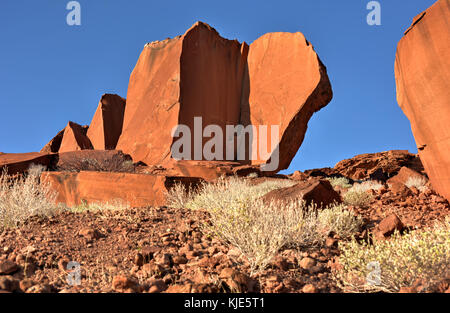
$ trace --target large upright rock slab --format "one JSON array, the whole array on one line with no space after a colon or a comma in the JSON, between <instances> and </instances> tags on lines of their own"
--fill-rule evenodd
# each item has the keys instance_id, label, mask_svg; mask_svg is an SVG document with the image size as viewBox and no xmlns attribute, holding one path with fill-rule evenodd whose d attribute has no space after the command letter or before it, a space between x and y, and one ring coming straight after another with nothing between
<instances>
[{"instance_id":1,"label":"large upright rock slab","mask_svg":"<svg viewBox=\"0 0 450 313\"><path fill-rule=\"evenodd\" d=\"M182 36L155 42L146 45L130 77L125 111L123 131L116 148L131 155L135 161L142 161L149 165L165 164L171 159L172 129L179 124L187 125L193 133L194 117L201 116L203 125L216 124L225 130L225 125L229 124L234 125L239 124L240 106L244 73L248 48L246 44L224 39L213 28L203 23L199 22L194 25ZM190 158L195 159L194 150Z\"/></svg>"},{"instance_id":2,"label":"large upright rock slab","mask_svg":"<svg viewBox=\"0 0 450 313\"><path fill-rule=\"evenodd\" d=\"M114 94L104 94L101 98L98 106L91 123L87 132L87 136L90 140L94 149L99 150L113 150L115 149L123 128L123 122L126 100L119 96Z\"/></svg>"},{"instance_id":3,"label":"large upright rock slab","mask_svg":"<svg viewBox=\"0 0 450 313\"><path fill-rule=\"evenodd\" d=\"M248 60L249 85L245 89L249 94L244 96L244 101L242 107L242 123L246 125L251 124L257 126L267 124L269 128L274 125L279 125L279 141L278 145L279 159L277 170L286 169L302 144L307 128L308 121L313 114L328 104L332 98L332 91L325 67L311 45L300 32L295 33L269 33L262 36L250 45ZM266 163L272 156L271 151L271 129L267 130L267 143L264 152L269 152L268 157L258 155L258 160L253 160L251 164L259 164ZM258 140L259 144L265 144L263 140ZM277 147L276 143L272 143L273 148ZM253 144L252 150L258 149ZM258 138L262 137L259 131Z\"/></svg>"},{"instance_id":4,"label":"large upright rock slab","mask_svg":"<svg viewBox=\"0 0 450 313\"><path fill-rule=\"evenodd\" d=\"M61 143L58 152L79 151L77 150L93 149L92 145L89 139L86 135L87 131L87 128L80 125L76 123L70 121L66 127L65 127Z\"/></svg>"},{"instance_id":5,"label":"large upright rock slab","mask_svg":"<svg viewBox=\"0 0 450 313\"><path fill-rule=\"evenodd\" d=\"M395 71L397 90L397 100L404 113L409 119L422 162L432 185L435 190L450 200L450 90L449 86L450 72L450 0L439 0L427 10L414 18L413 24L405 33L398 45L395 66Z\"/></svg>"}]
</instances>

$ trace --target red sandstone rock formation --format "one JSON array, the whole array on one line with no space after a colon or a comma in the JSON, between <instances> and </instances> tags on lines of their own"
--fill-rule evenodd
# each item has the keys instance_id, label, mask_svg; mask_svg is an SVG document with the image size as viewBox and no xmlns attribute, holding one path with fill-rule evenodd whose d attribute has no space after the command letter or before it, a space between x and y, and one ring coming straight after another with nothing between
<instances>
[{"instance_id":1,"label":"red sandstone rock formation","mask_svg":"<svg viewBox=\"0 0 450 313\"><path fill-rule=\"evenodd\" d=\"M159 165L169 161L171 155L172 129L180 123L189 126L193 135L193 127L194 117L202 116L204 125L215 124L223 128L227 124L239 124L240 105L242 82L248 47L240 42L223 39L212 27L199 22L194 25L182 36L167 40L154 42L146 45L130 78L125 112L123 132L116 147L131 155L135 161L142 161L149 165ZM193 150L191 158L195 159Z\"/></svg>"},{"instance_id":2,"label":"red sandstone rock formation","mask_svg":"<svg viewBox=\"0 0 450 313\"><path fill-rule=\"evenodd\" d=\"M410 121L412 130L419 152L420 157L434 189L450 200L450 90L449 86L450 76L450 0L439 0L427 10L414 18L412 26L407 30L398 45L395 67L395 72L397 88L397 98L399 105Z\"/></svg>"},{"instance_id":3,"label":"red sandstone rock formation","mask_svg":"<svg viewBox=\"0 0 450 313\"><path fill-rule=\"evenodd\" d=\"M384 152L358 155L352 158L341 161L336 164L334 168L329 170L355 180L366 179L371 179L384 181L390 177L397 174L403 166L411 168L419 173L423 171L423 168L419 158L415 155L410 153L406 150L393 150Z\"/></svg>"},{"instance_id":4,"label":"red sandstone rock formation","mask_svg":"<svg viewBox=\"0 0 450 313\"><path fill-rule=\"evenodd\" d=\"M40 153L57 153L59 150L61 146L62 141L65 129L63 129L41 149Z\"/></svg>"},{"instance_id":5,"label":"red sandstone rock formation","mask_svg":"<svg viewBox=\"0 0 450 313\"><path fill-rule=\"evenodd\" d=\"M42 165L50 168L55 161L57 154L50 154L33 152L31 153L0 153L0 175L5 168L8 175L22 174L27 171L32 164L36 164Z\"/></svg>"},{"instance_id":6,"label":"red sandstone rock formation","mask_svg":"<svg viewBox=\"0 0 450 313\"><path fill-rule=\"evenodd\" d=\"M87 128L73 122L69 122L64 131L63 136L60 147L58 152L77 151L77 150L92 149L92 145L88 137L86 136Z\"/></svg>"},{"instance_id":7,"label":"red sandstone rock formation","mask_svg":"<svg viewBox=\"0 0 450 313\"><path fill-rule=\"evenodd\" d=\"M90 140L94 149L99 150L115 150L119 138L122 132L124 112L125 110L126 100L117 95L111 94L104 94L100 101L97 109L87 132L87 136Z\"/></svg>"},{"instance_id":8,"label":"red sandstone rock formation","mask_svg":"<svg viewBox=\"0 0 450 313\"><path fill-rule=\"evenodd\" d=\"M328 104L332 98L332 91L325 67L311 45L302 34L298 33L268 33L259 38L251 44L248 58L249 86L245 89L250 95L244 95L244 101L241 116L241 121L246 125L251 124L256 126L263 125L279 125L279 140L278 144L279 156L279 164L277 170L286 169L295 155L302 143L306 132L308 122L313 114ZM267 142L259 141L259 145L265 144L264 153L271 152L270 147L277 148L276 144L271 143L271 136L267 135ZM270 158L258 154L258 160L253 160L252 164L266 163ZM252 146L252 150L256 150L257 146ZM261 133L257 133L259 138ZM268 134L272 133L268 130Z\"/></svg>"},{"instance_id":9,"label":"red sandstone rock formation","mask_svg":"<svg viewBox=\"0 0 450 313\"><path fill-rule=\"evenodd\" d=\"M120 173L92 172L84 171L79 173L61 172L44 172L41 176L41 181L45 183L49 183L54 190L58 192L57 202L66 204L67 206L71 207L85 203L107 203L112 201L116 201L134 207L162 206L166 204L166 192L173 187L175 183L181 183L188 186L197 184L201 180L193 178L184 178L178 177L174 178L155 175L124 173Z\"/></svg>"},{"instance_id":10,"label":"red sandstone rock formation","mask_svg":"<svg viewBox=\"0 0 450 313\"><path fill-rule=\"evenodd\" d=\"M146 45L130 78L124 121L123 131L118 143L117 148L131 155L135 161L141 161L149 165L164 165L171 162L171 148L174 141L171 135L174 126L179 124L188 125L194 138L194 117L202 117L203 127L213 124L219 126L226 136L225 125L269 125L268 134L272 125L279 125L279 142L273 143L272 147L278 147L280 155L278 165L271 171L275 172L288 166L303 141L308 121L313 113L325 106L331 100L332 94L331 87L325 69L314 50L301 33L280 33L268 34L258 39L251 45L249 54L247 44L223 39L211 26L198 22L182 36ZM226 153L227 149L226 138L224 138L222 160L238 161L242 164L249 164L249 157L240 158L236 152L228 159ZM266 156L260 155L251 163L257 165L266 163L270 159L271 151L264 151L270 153ZM204 156L191 151L191 160L205 160ZM209 138L201 138L202 148ZM191 137L191 146L194 151L194 139ZM257 146L252 146L253 150L257 151ZM259 134L255 133L255 138L259 138Z\"/></svg>"}]
</instances>

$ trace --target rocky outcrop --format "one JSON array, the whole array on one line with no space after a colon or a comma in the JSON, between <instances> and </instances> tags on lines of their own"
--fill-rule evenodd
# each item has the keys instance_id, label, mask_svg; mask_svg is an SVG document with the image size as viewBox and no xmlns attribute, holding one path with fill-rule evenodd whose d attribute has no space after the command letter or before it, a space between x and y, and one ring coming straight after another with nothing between
<instances>
[{"instance_id":1,"label":"rocky outcrop","mask_svg":"<svg viewBox=\"0 0 450 313\"><path fill-rule=\"evenodd\" d=\"M111 173L103 172L83 171L81 172L44 172L41 176L41 182L50 184L52 189L58 193L57 202L66 204L67 206L72 207L83 204L116 202L135 207L163 206L166 205L166 192L177 183L183 184L187 187L199 183L200 179L177 177L173 178L169 177L155 175L124 173Z\"/></svg>"},{"instance_id":2,"label":"rocky outcrop","mask_svg":"<svg viewBox=\"0 0 450 313\"><path fill-rule=\"evenodd\" d=\"M113 150L115 149L120 136L122 132L124 113L126 104L126 100L119 96L114 94L104 94L101 99L87 132L87 136L90 140L94 149L99 150Z\"/></svg>"},{"instance_id":3,"label":"rocky outcrop","mask_svg":"<svg viewBox=\"0 0 450 313\"><path fill-rule=\"evenodd\" d=\"M251 44L248 59L249 86L244 89L250 95L244 95L244 102L242 107L241 120L244 125L253 125L257 127L261 125L268 125L270 129L275 125L279 126L279 141L275 143L271 142L271 129L266 132L257 131L258 147L252 144L252 150L258 150L258 159L252 161L252 165L264 163L274 157L279 159L276 171L287 168L297 152L303 141L307 128L308 121L314 113L327 105L332 100L332 91L325 67L320 60L313 47L300 32L295 33L268 33L259 38ZM261 136L267 134L266 141L260 140ZM261 149L268 155L266 156L261 155ZM272 153L275 148L277 155Z\"/></svg>"},{"instance_id":4,"label":"rocky outcrop","mask_svg":"<svg viewBox=\"0 0 450 313\"><path fill-rule=\"evenodd\" d=\"M65 129L64 129L59 132L58 132L56 136L52 139L42 148L40 152L43 153L57 153L59 150L61 146L62 141Z\"/></svg>"},{"instance_id":5,"label":"rocky outcrop","mask_svg":"<svg viewBox=\"0 0 450 313\"><path fill-rule=\"evenodd\" d=\"M86 135L88 129L86 127L70 121L66 127L65 127L60 147L58 152L77 151L77 150L92 149L92 144L89 139Z\"/></svg>"},{"instance_id":6,"label":"rocky outcrop","mask_svg":"<svg viewBox=\"0 0 450 313\"><path fill-rule=\"evenodd\" d=\"M182 36L162 41L153 42L146 45L130 78L124 120L124 127L117 148L131 155L135 161L141 161L149 165L161 165L171 160L172 129L179 124L187 125L192 133L192 147L194 142L194 117L202 117L202 125L216 124L224 130L226 124L235 125L239 123L240 107L244 70L246 62L247 46L238 42L224 39L213 28L203 23L199 22L194 25ZM204 159L196 156L192 148L190 159Z\"/></svg>"},{"instance_id":7,"label":"rocky outcrop","mask_svg":"<svg viewBox=\"0 0 450 313\"><path fill-rule=\"evenodd\" d=\"M131 157L119 151L113 150L81 150L77 151L63 152L58 154L57 162L54 167L59 171L64 171L79 172L84 170L110 172L134 172L134 166Z\"/></svg>"},{"instance_id":8,"label":"rocky outcrop","mask_svg":"<svg viewBox=\"0 0 450 313\"><path fill-rule=\"evenodd\" d=\"M423 167L419 158L414 154L410 153L406 150L393 150L384 152L358 155L350 159L348 159L338 162L333 169L329 169L328 173L338 174L356 180L370 179L382 181L385 181L399 172L400 168L404 166L412 169L420 173L423 171Z\"/></svg>"},{"instance_id":9,"label":"rocky outcrop","mask_svg":"<svg viewBox=\"0 0 450 313\"><path fill-rule=\"evenodd\" d=\"M449 85L450 77L450 2L446 0L440 0L413 20L413 24L405 33L398 45L395 66L395 73L397 89L397 101L410 122L412 131L418 148L420 157L423 162L426 171L435 190L450 199L450 91Z\"/></svg>"},{"instance_id":10,"label":"rocky outcrop","mask_svg":"<svg viewBox=\"0 0 450 313\"><path fill-rule=\"evenodd\" d=\"M199 21L182 36L152 43L146 45L130 78L123 131L116 148L131 155L135 161L141 161L151 166L160 165L164 166L175 158L171 150L172 145L179 137L171 138L175 125L186 125L191 133L191 150L185 159L212 161L201 152L214 133L202 138L204 128L210 125L218 125L224 135L223 144L215 147L214 161L236 161L240 164L262 165L273 160L273 151L279 152L274 168L267 168L273 172L287 168L302 142L305 134L308 121L313 113L325 106L331 99L332 93L326 70L312 47L301 33L275 33L262 36L249 47L244 43L223 39L213 28ZM241 146L238 154L237 133L227 136L226 125L254 126L254 140L261 142L261 148L247 140L245 149ZM274 125L279 125L278 139L271 140L271 130ZM263 126L267 126L267 141L260 140ZM201 125L195 130L194 117L202 117ZM249 150L256 152L251 160ZM195 132L200 132L197 142ZM235 151L227 154L233 146Z\"/></svg>"},{"instance_id":11,"label":"rocky outcrop","mask_svg":"<svg viewBox=\"0 0 450 313\"><path fill-rule=\"evenodd\" d=\"M49 168L53 166L56 160L57 156L56 154L50 154L33 152L31 153L4 153L0 154L0 175L5 169L8 175L21 174L27 172L31 165L41 165Z\"/></svg>"}]
</instances>

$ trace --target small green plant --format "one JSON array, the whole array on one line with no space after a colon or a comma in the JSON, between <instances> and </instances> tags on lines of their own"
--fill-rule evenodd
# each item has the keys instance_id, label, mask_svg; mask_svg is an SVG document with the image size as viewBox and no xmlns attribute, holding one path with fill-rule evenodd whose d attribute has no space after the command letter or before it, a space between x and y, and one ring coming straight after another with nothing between
<instances>
[{"instance_id":1,"label":"small green plant","mask_svg":"<svg viewBox=\"0 0 450 313\"><path fill-rule=\"evenodd\" d=\"M347 239L351 238L354 234L361 230L361 228L363 225L363 221L360 216L356 216L350 211L345 207L347 206L340 204L342 205L334 205L326 209L322 210L318 212L318 218L321 229L326 230L328 234L332 232L336 234L343 239Z\"/></svg>"},{"instance_id":2,"label":"small green plant","mask_svg":"<svg viewBox=\"0 0 450 313\"><path fill-rule=\"evenodd\" d=\"M9 177L5 169L0 175L0 229L5 228L9 228L17 226L31 216L49 216L53 214L59 209L55 204L57 195L48 184L39 183L39 178L41 173L45 168L41 166L31 166L28 175L20 175L16 177Z\"/></svg>"},{"instance_id":3,"label":"small green plant","mask_svg":"<svg viewBox=\"0 0 450 313\"><path fill-rule=\"evenodd\" d=\"M405 186L409 188L414 187L418 189L419 191L423 192L427 190L428 189L426 185L427 181L424 177L418 176L412 176L410 177L409 177L405 184Z\"/></svg>"},{"instance_id":4,"label":"small green plant","mask_svg":"<svg viewBox=\"0 0 450 313\"><path fill-rule=\"evenodd\" d=\"M339 285L346 291L373 291L398 292L404 286L409 287L419 279L425 284L425 289L444 278L450 274L450 217L445 222L430 229L412 231L404 235L396 233L388 240L376 241L371 245L364 243L359 243L355 240L339 243L341 254L339 258L341 269L334 271L334 277ZM379 271L374 273L374 269Z\"/></svg>"},{"instance_id":5,"label":"small green plant","mask_svg":"<svg viewBox=\"0 0 450 313\"><path fill-rule=\"evenodd\" d=\"M378 190L384 187L385 186L381 183L377 181L368 180L361 183L354 184L350 190L348 191L361 192L366 192L370 190Z\"/></svg>"},{"instance_id":6,"label":"small green plant","mask_svg":"<svg viewBox=\"0 0 450 313\"><path fill-rule=\"evenodd\" d=\"M352 186L347 178L343 177L329 177L331 178L327 178L332 186L333 188L338 187L344 188L347 189L352 187Z\"/></svg>"}]
</instances>

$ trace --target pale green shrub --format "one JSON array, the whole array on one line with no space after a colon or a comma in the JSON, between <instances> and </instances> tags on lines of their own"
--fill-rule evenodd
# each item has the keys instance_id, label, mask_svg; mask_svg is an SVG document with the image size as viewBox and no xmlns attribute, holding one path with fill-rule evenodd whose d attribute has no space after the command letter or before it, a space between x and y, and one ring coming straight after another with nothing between
<instances>
[{"instance_id":1,"label":"pale green shrub","mask_svg":"<svg viewBox=\"0 0 450 313\"><path fill-rule=\"evenodd\" d=\"M320 228L327 231L328 234L332 232L338 235L340 238L345 239L351 238L353 235L359 231L363 225L363 219L359 216L355 216L354 213L348 210L345 205L334 205L329 208L319 211L318 215L318 219L320 224Z\"/></svg>"},{"instance_id":2,"label":"pale green shrub","mask_svg":"<svg viewBox=\"0 0 450 313\"><path fill-rule=\"evenodd\" d=\"M180 183L177 183L170 189L166 192L166 197L167 205L170 207L178 209L185 208L186 208L188 203L192 200L194 195L191 189L187 189L185 186Z\"/></svg>"},{"instance_id":3,"label":"pale green shrub","mask_svg":"<svg viewBox=\"0 0 450 313\"><path fill-rule=\"evenodd\" d=\"M50 216L59 208L55 205L55 201L57 194L53 191L48 184L40 184L39 177L44 167L40 166L31 166L28 175L24 176L20 176L13 178L7 175L7 171L3 171L0 176L0 228L8 228L17 226L31 216Z\"/></svg>"},{"instance_id":4,"label":"pale green shrub","mask_svg":"<svg viewBox=\"0 0 450 313\"><path fill-rule=\"evenodd\" d=\"M350 190L348 191L359 192L366 192L370 190L378 190L384 187L385 186L381 183L377 181L368 180L358 184L359 183L354 184Z\"/></svg>"},{"instance_id":5,"label":"pale green shrub","mask_svg":"<svg viewBox=\"0 0 450 313\"><path fill-rule=\"evenodd\" d=\"M334 189L334 187L348 188L351 188L352 186L347 178L343 177L330 177L332 178L327 178Z\"/></svg>"},{"instance_id":6,"label":"pale green shrub","mask_svg":"<svg viewBox=\"0 0 450 313\"><path fill-rule=\"evenodd\" d=\"M428 287L444 278L450 274L450 220L448 217L446 222L433 228L425 230L416 230L402 236L396 232L389 240L377 241L372 245L366 243L360 244L353 240L349 242L339 242L341 253L339 259L342 269L335 271L334 277L344 290L353 291L374 291L397 292L402 286L410 286L419 278ZM372 279L379 277L378 281ZM372 278L371 282L366 278ZM377 267L379 272L374 271Z\"/></svg>"}]
</instances>

